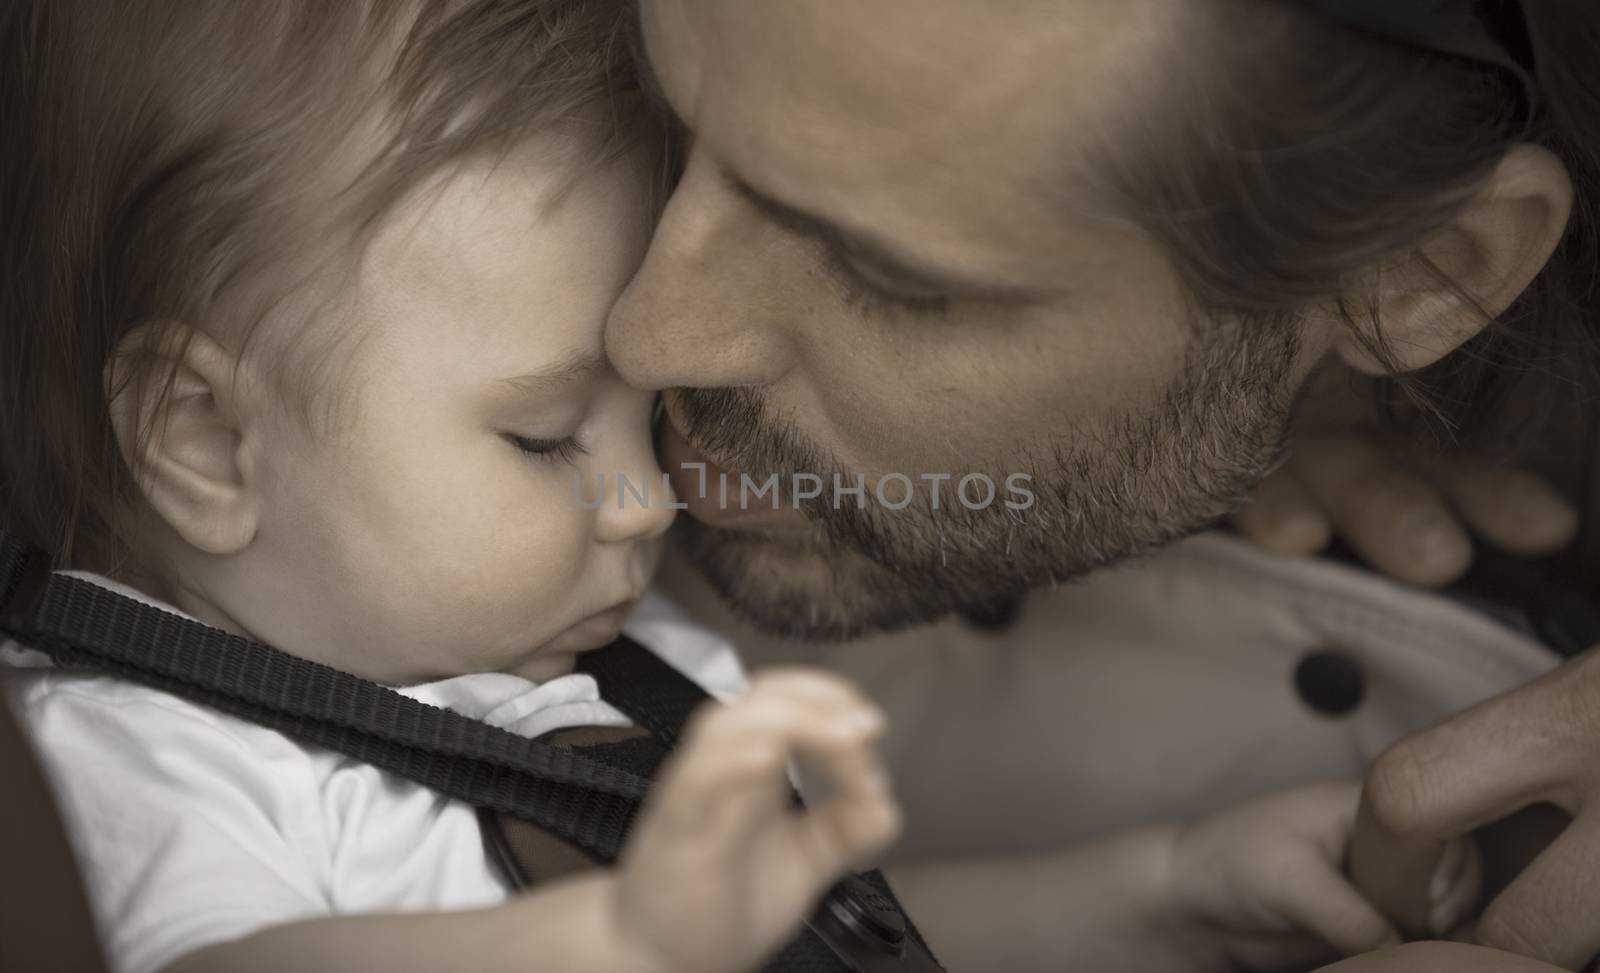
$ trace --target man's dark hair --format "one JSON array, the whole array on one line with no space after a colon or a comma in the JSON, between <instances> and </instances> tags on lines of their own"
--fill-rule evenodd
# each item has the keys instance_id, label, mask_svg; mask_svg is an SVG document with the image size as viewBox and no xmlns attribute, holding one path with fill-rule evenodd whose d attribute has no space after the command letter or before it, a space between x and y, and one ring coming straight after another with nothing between
<instances>
[{"instance_id":1,"label":"man's dark hair","mask_svg":"<svg viewBox=\"0 0 1600 973\"><path fill-rule=\"evenodd\" d=\"M1165 245L1202 309L1280 327L1306 306L1337 299L1350 323L1381 341L1381 325L1360 295L1374 268L1398 264L1470 202L1507 151L1524 140L1546 147L1566 163L1576 190L1575 211L1565 238L1538 280L1481 336L1424 373L1391 380L1381 392L1392 416L1428 420L1433 433L1447 442L1506 448L1541 441L1528 431L1590 410L1600 386L1600 334L1596 330L1600 248L1600 6L1566 0L1523 0L1527 37L1514 38L1535 65L1539 101L1530 122L1524 85L1515 75L1486 63L1376 36L1308 11L1304 3L1275 0L1214 0L1203 7L1206 26L1162 74L1156 97L1187 109L1128 118L1103 167L1120 208Z\"/></svg>"}]
</instances>

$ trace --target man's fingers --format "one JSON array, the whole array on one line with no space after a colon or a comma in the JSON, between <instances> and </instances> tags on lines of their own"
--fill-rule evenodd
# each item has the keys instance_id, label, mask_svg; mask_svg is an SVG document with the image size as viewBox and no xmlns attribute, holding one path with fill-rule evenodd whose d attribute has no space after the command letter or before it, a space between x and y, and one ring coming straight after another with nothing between
<instances>
[{"instance_id":1,"label":"man's fingers","mask_svg":"<svg viewBox=\"0 0 1600 973\"><path fill-rule=\"evenodd\" d=\"M1581 969L1600 953L1600 868L1596 868L1594 849L1600 846L1600 818L1580 817L1487 908L1476 926L1480 944L1545 961L1569 970Z\"/></svg>"},{"instance_id":2,"label":"man's fingers","mask_svg":"<svg viewBox=\"0 0 1600 973\"><path fill-rule=\"evenodd\" d=\"M1440 456L1421 464L1367 427L1345 430L1300 431L1290 463L1263 482L1249 502L1231 518L1241 534L1258 545L1283 554L1309 554L1321 549L1336 532L1379 570L1406 582L1433 587L1453 581L1470 566L1474 554L1469 529L1503 551L1530 556L1552 554L1571 543L1579 526L1577 509L1541 478L1533 473Z\"/></svg>"},{"instance_id":3,"label":"man's fingers","mask_svg":"<svg viewBox=\"0 0 1600 973\"><path fill-rule=\"evenodd\" d=\"M1600 827L1581 814L1593 797L1600 720L1592 702L1600 693L1600 654L1593 650L1547 675L1396 745L1379 758L1368 775L1365 813L1352 843L1352 871L1364 892L1376 887L1366 876L1387 870L1402 876L1409 891L1399 899L1404 910L1385 902L1385 909L1414 923L1420 891L1430 878L1424 864L1429 849L1442 850L1440 843L1536 804L1549 803L1580 815L1578 820L1516 880L1478 925L1485 942L1542 959L1579 965L1600 947L1600 869L1595 868L1593 850L1600 845ZM1378 863L1369 871L1361 861Z\"/></svg>"},{"instance_id":4,"label":"man's fingers","mask_svg":"<svg viewBox=\"0 0 1600 973\"><path fill-rule=\"evenodd\" d=\"M1454 464L1441 469L1437 482L1470 527L1495 546L1512 553L1530 556L1546 555L1560 550L1572 542L1577 532L1579 519L1576 508L1540 477L1527 472L1461 464Z\"/></svg>"},{"instance_id":5,"label":"man's fingers","mask_svg":"<svg viewBox=\"0 0 1600 973\"><path fill-rule=\"evenodd\" d=\"M1366 796L1378 825L1399 838L1440 841L1469 831L1536 803L1551 802L1572 812L1596 773L1596 738L1600 733L1600 714L1594 713L1592 700L1600 697L1600 653L1592 650L1539 679L1472 708L1391 747L1375 761L1367 776Z\"/></svg>"},{"instance_id":6,"label":"man's fingers","mask_svg":"<svg viewBox=\"0 0 1600 973\"><path fill-rule=\"evenodd\" d=\"M1307 435L1297 446L1291 467L1332 520L1336 531L1378 569L1405 582L1430 586L1441 585L1458 578L1470 565L1473 553L1470 538L1441 493L1421 477L1400 467L1400 462L1385 444L1365 431L1348 434Z\"/></svg>"},{"instance_id":7,"label":"man's fingers","mask_svg":"<svg viewBox=\"0 0 1600 973\"><path fill-rule=\"evenodd\" d=\"M1446 869L1450 841L1535 802L1554 778L1549 761L1526 753L1507 754L1499 751L1515 744L1506 739L1494 740L1496 723L1469 713L1394 746L1377 760L1369 772L1361 809L1350 841L1348 867L1353 882L1363 895L1411 936L1431 934L1441 910L1434 883Z\"/></svg>"},{"instance_id":8,"label":"man's fingers","mask_svg":"<svg viewBox=\"0 0 1600 973\"><path fill-rule=\"evenodd\" d=\"M1233 515L1232 522L1241 534L1260 547L1279 554L1308 555L1321 551L1331 541L1333 527L1314 498L1292 470L1285 468L1275 472L1258 486L1248 503Z\"/></svg>"}]
</instances>

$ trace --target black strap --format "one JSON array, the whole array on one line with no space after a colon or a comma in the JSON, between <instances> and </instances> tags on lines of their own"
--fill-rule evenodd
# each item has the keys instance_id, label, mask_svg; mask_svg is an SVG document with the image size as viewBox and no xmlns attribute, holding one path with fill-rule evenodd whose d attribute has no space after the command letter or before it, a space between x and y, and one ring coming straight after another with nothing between
<instances>
[{"instance_id":1,"label":"black strap","mask_svg":"<svg viewBox=\"0 0 1600 973\"><path fill-rule=\"evenodd\" d=\"M693 711L711 698L699 685L679 673L658 656L625 638L602 652L581 653L575 667L577 671L591 675L596 680L601 697L669 747L675 746L680 732Z\"/></svg>"},{"instance_id":2,"label":"black strap","mask_svg":"<svg viewBox=\"0 0 1600 973\"><path fill-rule=\"evenodd\" d=\"M650 782L646 778L568 749L553 747L415 700L377 684L158 609L80 579L57 574L37 578L38 560L7 531L0 530L0 590L9 593L0 608L0 631L22 645L48 654L62 667L93 669L162 689L406 777L446 795L536 823L604 862L612 862Z\"/></svg>"}]
</instances>

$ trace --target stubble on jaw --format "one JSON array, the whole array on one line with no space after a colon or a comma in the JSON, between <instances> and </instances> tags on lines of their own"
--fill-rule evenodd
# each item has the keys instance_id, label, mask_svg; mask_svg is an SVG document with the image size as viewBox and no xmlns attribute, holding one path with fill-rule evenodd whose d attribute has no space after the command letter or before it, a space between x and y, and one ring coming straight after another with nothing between
<instances>
[{"instance_id":1,"label":"stubble on jaw","mask_svg":"<svg viewBox=\"0 0 1600 973\"><path fill-rule=\"evenodd\" d=\"M1066 582L1121 559L1147 552L1203 528L1233 509L1281 461L1295 404L1300 343L1292 320L1208 323L1197 328L1182 377L1151 409L1102 423L1100 429L1070 428L1041 445L1022 470L982 471L998 483L1013 473L1029 473L1036 503L1021 512L998 502L976 512L950 503L935 512L926 492L903 511L874 505L835 504L826 496L800 504L807 521L793 529L764 531L715 528L680 517L673 540L735 614L779 637L817 641L844 641L930 622L953 612L982 611L1033 588ZM797 473L816 474L826 483L857 481L791 425L769 419L758 393L743 389L686 390L675 393L686 436L724 467L787 482Z\"/></svg>"}]
</instances>

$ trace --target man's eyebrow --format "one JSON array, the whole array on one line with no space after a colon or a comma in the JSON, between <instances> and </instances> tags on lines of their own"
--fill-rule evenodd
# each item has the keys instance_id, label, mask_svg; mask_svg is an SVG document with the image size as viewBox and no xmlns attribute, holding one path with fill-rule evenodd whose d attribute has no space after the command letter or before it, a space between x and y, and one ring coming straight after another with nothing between
<instances>
[{"instance_id":1,"label":"man's eyebrow","mask_svg":"<svg viewBox=\"0 0 1600 973\"><path fill-rule=\"evenodd\" d=\"M1028 296L1022 288L979 279L942 269L897 252L893 247L870 236L844 229L820 217L803 212L758 190L736 175L723 169L724 178L734 193L788 232L820 242L853 262L868 266L878 275L890 281L903 283L908 289L921 292L1003 302L1020 300Z\"/></svg>"},{"instance_id":2,"label":"man's eyebrow","mask_svg":"<svg viewBox=\"0 0 1600 973\"><path fill-rule=\"evenodd\" d=\"M575 351L548 365L526 374L499 380L496 384L507 393L521 396L548 395L564 387L580 383L607 367L604 356L597 351Z\"/></svg>"},{"instance_id":3,"label":"man's eyebrow","mask_svg":"<svg viewBox=\"0 0 1600 973\"><path fill-rule=\"evenodd\" d=\"M733 192L779 226L796 235L822 243L836 254L867 265L886 280L902 282L909 290L1006 303L1024 301L1031 295L1024 289L947 271L895 252L894 248L862 234L847 231L817 216L810 215L759 190L720 164L718 168ZM692 136L692 131L673 105L648 53L644 37L642 4L636 4L629 24L638 81L647 99L652 100L676 132Z\"/></svg>"}]
</instances>

